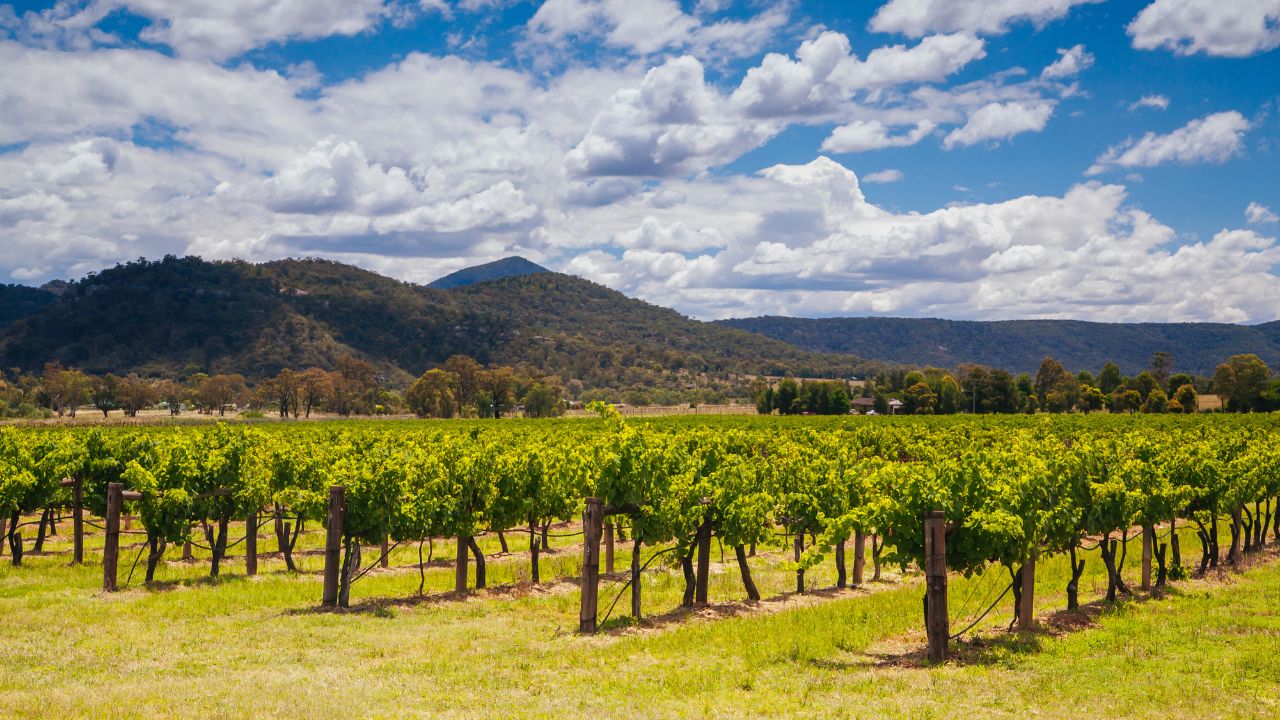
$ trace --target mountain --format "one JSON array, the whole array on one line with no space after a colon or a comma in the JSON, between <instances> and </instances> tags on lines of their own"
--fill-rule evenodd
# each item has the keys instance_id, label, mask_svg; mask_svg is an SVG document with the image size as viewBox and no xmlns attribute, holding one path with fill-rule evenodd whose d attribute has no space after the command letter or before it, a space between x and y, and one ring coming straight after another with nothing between
<instances>
[{"instance_id":1,"label":"mountain","mask_svg":"<svg viewBox=\"0 0 1280 720\"><path fill-rule=\"evenodd\" d=\"M488 263L459 270L434 281L426 287L437 289L451 289L469 286L479 283L513 277L552 272L522 257L515 256Z\"/></svg>"},{"instance_id":2,"label":"mountain","mask_svg":"<svg viewBox=\"0 0 1280 720\"><path fill-rule=\"evenodd\" d=\"M921 366L951 367L969 362L1034 373L1045 356L1053 356L1069 369L1097 371L1106 361L1116 362L1124 373L1134 373L1146 368L1152 355L1160 350L1173 354L1176 370L1211 375L1216 365L1234 354L1256 353L1273 368L1280 368L1280 321L1254 326L1202 323L1104 323L1064 320L966 321L874 317L807 319L783 317L760 317L719 321L724 326L762 334L814 352L850 353L862 358Z\"/></svg>"},{"instance_id":3,"label":"mountain","mask_svg":"<svg viewBox=\"0 0 1280 720\"><path fill-rule=\"evenodd\" d=\"M694 320L576 277L548 272L512 276L445 290L402 282L351 266L320 260L289 260L260 264L168 257L162 260L130 262L71 283L42 308L0 329L0 367L36 371L51 359L94 373L133 372L159 376L234 372L258 379L285 368L332 367L344 353L372 361L392 382L403 383L456 354L581 382L584 388L686 388L701 372L723 378L736 374L844 375L855 371L849 357L811 352L735 329Z\"/></svg>"}]
</instances>

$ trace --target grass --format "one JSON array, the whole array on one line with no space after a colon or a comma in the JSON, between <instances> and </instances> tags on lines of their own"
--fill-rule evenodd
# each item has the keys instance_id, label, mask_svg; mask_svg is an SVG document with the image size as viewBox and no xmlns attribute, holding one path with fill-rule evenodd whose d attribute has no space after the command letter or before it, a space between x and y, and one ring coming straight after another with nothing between
<instances>
[{"instance_id":1,"label":"grass","mask_svg":"<svg viewBox=\"0 0 1280 720\"><path fill-rule=\"evenodd\" d=\"M68 567L69 523L43 556L28 556L21 568L0 567L0 717L556 717L820 717L1276 717L1280 710L1280 564L1260 557L1246 572L1178 584L1164 597L1140 597L1091 614L1085 629L1018 636L1003 631L1012 611L1008 596L979 628L978 639L959 643L958 660L937 668L923 666L919 576L909 574L857 590L823 590L799 598L785 594L795 584L780 548L766 549L751 562L765 602L746 604L730 550L711 578L711 608L676 612L683 584L678 571L665 566L647 574L642 587L649 620L639 628L611 620L608 631L592 638L576 635L578 591L569 580L528 588L527 536L511 535L513 556L490 558L489 584L509 586L459 599L451 595L453 567L435 563L426 570L426 596L418 599L417 547L395 549L390 570L373 572L352 589L352 612L318 612L320 556L301 555L302 574L285 573L280 559L262 558L258 578L243 578L243 557L227 561L228 577L208 582L206 563L167 562L159 569L157 590L132 588L111 596L101 596L100 537L89 537L86 567ZM996 567L985 575L951 580L953 628L979 613L1008 583L1007 571ZM1066 562L1052 557L1038 564L1037 612L1044 618L1065 604ZM543 557L543 578L576 575L580 560L575 537L552 538L554 552ZM1082 602L1094 601L1106 591L1101 562L1091 553L1081 585ZM812 588L835 582L829 561L809 574ZM1186 563L1198 559L1197 543L1187 535L1182 542ZM601 589L602 606L612 600L622 583L612 579ZM436 541L435 558L453 558L453 543ZM1136 586L1136 542L1125 573ZM305 535L305 550L315 550L321 536L315 530ZM122 551L121 582L137 550ZM627 563L629 544L618 548L618 569ZM496 537L484 537L485 553L498 552ZM624 595L614 617L630 607ZM275 548L264 533L260 550ZM366 564L378 555L366 548Z\"/></svg>"}]
</instances>

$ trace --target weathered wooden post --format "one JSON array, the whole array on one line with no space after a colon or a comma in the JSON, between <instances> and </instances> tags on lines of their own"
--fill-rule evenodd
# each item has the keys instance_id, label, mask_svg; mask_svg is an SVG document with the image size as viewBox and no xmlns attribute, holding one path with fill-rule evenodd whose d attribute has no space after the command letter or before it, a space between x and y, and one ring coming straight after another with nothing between
<instances>
[{"instance_id":1,"label":"weathered wooden post","mask_svg":"<svg viewBox=\"0 0 1280 720\"><path fill-rule=\"evenodd\" d=\"M1034 626L1034 609L1035 571L1036 557L1034 553L1024 562L1022 567L1021 584L1018 613L1018 631L1030 631Z\"/></svg>"},{"instance_id":2,"label":"weathered wooden post","mask_svg":"<svg viewBox=\"0 0 1280 720\"><path fill-rule=\"evenodd\" d=\"M1148 591L1151 589L1154 536L1154 526L1143 526L1142 531L1141 586L1142 591Z\"/></svg>"},{"instance_id":3,"label":"weathered wooden post","mask_svg":"<svg viewBox=\"0 0 1280 720\"><path fill-rule=\"evenodd\" d=\"M699 604L708 604L710 546L712 534L711 520L704 520L697 533L698 546L697 551L697 572L695 586L695 602ZM703 502L708 502L705 498Z\"/></svg>"},{"instance_id":4,"label":"weathered wooden post","mask_svg":"<svg viewBox=\"0 0 1280 720\"><path fill-rule=\"evenodd\" d=\"M457 536L457 549L455 573L455 592L460 593L465 593L467 589L468 568L469 556L469 548L466 536Z\"/></svg>"},{"instance_id":5,"label":"weathered wooden post","mask_svg":"<svg viewBox=\"0 0 1280 720\"><path fill-rule=\"evenodd\" d=\"M608 520L604 526L605 560L605 573L610 574L614 573L615 550L615 537L613 520Z\"/></svg>"},{"instance_id":6,"label":"weathered wooden post","mask_svg":"<svg viewBox=\"0 0 1280 720\"><path fill-rule=\"evenodd\" d=\"M798 564L801 560L804 548L804 532L801 530L796 533L794 540L794 559ZM805 570L801 567L797 567L796 572L796 593L803 594L805 590Z\"/></svg>"},{"instance_id":7,"label":"weathered wooden post","mask_svg":"<svg viewBox=\"0 0 1280 720\"><path fill-rule=\"evenodd\" d=\"M247 576L255 576L257 572L257 547L258 511L251 512L246 522L245 557Z\"/></svg>"},{"instance_id":8,"label":"weathered wooden post","mask_svg":"<svg viewBox=\"0 0 1280 720\"><path fill-rule=\"evenodd\" d=\"M188 539L183 543L182 557L181 559L186 562L190 562L194 561L193 550L193 543Z\"/></svg>"},{"instance_id":9,"label":"weathered wooden post","mask_svg":"<svg viewBox=\"0 0 1280 720\"><path fill-rule=\"evenodd\" d=\"M337 605L340 584L342 540L345 515L345 486L331 486L327 520L327 528L322 605L332 607Z\"/></svg>"},{"instance_id":10,"label":"weathered wooden post","mask_svg":"<svg viewBox=\"0 0 1280 720\"><path fill-rule=\"evenodd\" d=\"M107 495L107 510L105 530L103 592L114 592L118 590L117 579L117 570L119 551L120 517L124 500L141 500L141 493L135 492L124 492L122 483L109 483Z\"/></svg>"},{"instance_id":11,"label":"weathered wooden post","mask_svg":"<svg viewBox=\"0 0 1280 720\"><path fill-rule=\"evenodd\" d=\"M380 566L385 569L390 567L389 556L390 549L389 538L384 537L381 543L381 549Z\"/></svg>"},{"instance_id":12,"label":"weathered wooden post","mask_svg":"<svg viewBox=\"0 0 1280 720\"><path fill-rule=\"evenodd\" d=\"M603 501L595 497L588 497L585 502L583 517L584 545L581 578L581 596L579 633L595 633L597 628L598 591L599 577L599 556L603 514Z\"/></svg>"},{"instance_id":13,"label":"weathered wooden post","mask_svg":"<svg viewBox=\"0 0 1280 720\"><path fill-rule=\"evenodd\" d=\"M862 585L864 581L865 563L865 547L866 537L863 531L860 529L855 531L853 554L854 552L853 565L852 583L855 587Z\"/></svg>"},{"instance_id":14,"label":"weathered wooden post","mask_svg":"<svg viewBox=\"0 0 1280 720\"><path fill-rule=\"evenodd\" d=\"M73 537L73 557L72 564L81 564L83 560L83 485L80 479L67 478L61 481L61 487L72 487Z\"/></svg>"},{"instance_id":15,"label":"weathered wooden post","mask_svg":"<svg viewBox=\"0 0 1280 720\"><path fill-rule=\"evenodd\" d=\"M2 556L6 542L7 532L8 516L4 514L0 514L0 556Z\"/></svg>"},{"instance_id":16,"label":"weathered wooden post","mask_svg":"<svg viewBox=\"0 0 1280 720\"><path fill-rule=\"evenodd\" d=\"M924 514L926 594L925 598L926 628L929 646L928 655L930 662L938 663L946 660L949 635L949 625L947 601L947 575L945 547L945 514L940 511L931 511Z\"/></svg>"}]
</instances>

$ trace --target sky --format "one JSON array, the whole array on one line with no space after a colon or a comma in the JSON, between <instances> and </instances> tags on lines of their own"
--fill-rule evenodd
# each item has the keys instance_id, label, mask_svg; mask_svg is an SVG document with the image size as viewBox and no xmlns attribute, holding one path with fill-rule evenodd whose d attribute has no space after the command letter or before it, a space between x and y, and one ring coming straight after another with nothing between
<instances>
[{"instance_id":1,"label":"sky","mask_svg":"<svg viewBox=\"0 0 1280 720\"><path fill-rule=\"evenodd\" d=\"M465 266L517 254L701 319L763 315L939 317L957 319L1075 318L1088 320L1260 323L1280 314L1280 0L181 0L83 0L0 4L0 282L35 285L163 254L257 261L321 256L423 284Z\"/></svg>"}]
</instances>

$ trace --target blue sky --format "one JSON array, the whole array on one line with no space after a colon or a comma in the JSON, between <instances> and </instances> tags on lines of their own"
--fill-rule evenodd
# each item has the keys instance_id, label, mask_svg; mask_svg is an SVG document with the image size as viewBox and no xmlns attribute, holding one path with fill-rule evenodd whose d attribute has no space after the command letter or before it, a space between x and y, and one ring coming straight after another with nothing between
<instances>
[{"instance_id":1,"label":"blue sky","mask_svg":"<svg viewBox=\"0 0 1280 720\"><path fill-rule=\"evenodd\" d=\"M921 316L972 319L1063 317L1099 320L1265 322L1280 318L1280 0L925 0L770 2L751 0L83 0L0 5L0 281L32 284L82 274L133 258L172 253L255 260L321 255L421 283L469 264L517 254L701 318L764 314Z\"/></svg>"}]
</instances>

